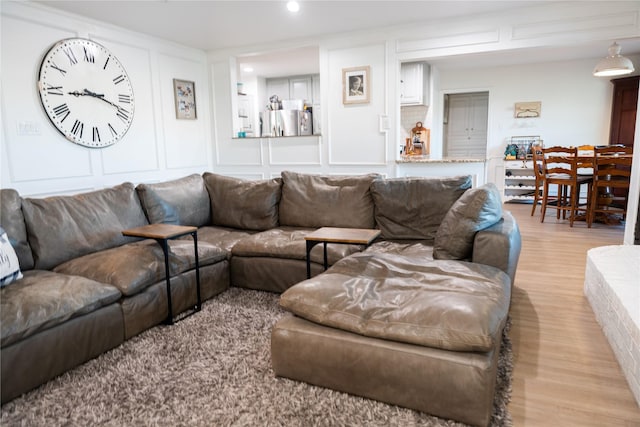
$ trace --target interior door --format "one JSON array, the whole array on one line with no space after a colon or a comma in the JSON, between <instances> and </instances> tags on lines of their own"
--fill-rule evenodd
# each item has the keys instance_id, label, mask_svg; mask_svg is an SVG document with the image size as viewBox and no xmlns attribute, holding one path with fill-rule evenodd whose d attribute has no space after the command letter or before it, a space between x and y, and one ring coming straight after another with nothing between
<instances>
[{"instance_id":1,"label":"interior door","mask_svg":"<svg viewBox=\"0 0 640 427\"><path fill-rule=\"evenodd\" d=\"M445 142L444 157L486 158L488 111L488 92L479 92L475 93L448 94L448 121L445 125Z\"/></svg>"}]
</instances>

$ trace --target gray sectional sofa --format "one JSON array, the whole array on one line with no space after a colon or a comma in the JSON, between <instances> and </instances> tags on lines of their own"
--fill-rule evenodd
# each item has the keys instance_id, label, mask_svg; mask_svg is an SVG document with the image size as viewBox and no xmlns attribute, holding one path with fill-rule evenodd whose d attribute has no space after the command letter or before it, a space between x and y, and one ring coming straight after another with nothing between
<instances>
[{"instance_id":1,"label":"gray sectional sofa","mask_svg":"<svg viewBox=\"0 0 640 427\"><path fill-rule=\"evenodd\" d=\"M282 306L293 313L274 326L271 356L276 374L417 409L474 424L486 425L490 412L501 333L508 314L510 294L520 251L520 232L511 214L502 210L495 186L471 189L470 176L385 179L377 175L325 176L284 172L278 179L249 181L208 173L160 183L118 186L84 194L43 198L23 198L13 189L0 189L0 223L16 252L23 277L1 289L1 386L3 403L116 346L131 337L162 322L168 316L163 251L155 241L122 236L124 229L155 223L197 226L202 297L205 301L232 286L282 293ZM190 236L169 241L173 315L193 307L196 299L193 245ZM310 251L312 279L306 279L305 235L319 227L380 228L382 236L369 247L346 244L327 245L329 269L324 273L322 244Z\"/></svg>"}]
</instances>

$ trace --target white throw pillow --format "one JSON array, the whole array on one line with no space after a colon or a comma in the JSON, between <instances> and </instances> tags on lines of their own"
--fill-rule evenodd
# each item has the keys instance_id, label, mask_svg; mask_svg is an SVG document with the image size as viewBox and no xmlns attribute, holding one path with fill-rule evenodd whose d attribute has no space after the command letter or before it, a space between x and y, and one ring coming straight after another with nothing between
<instances>
[{"instance_id":1,"label":"white throw pillow","mask_svg":"<svg viewBox=\"0 0 640 427\"><path fill-rule=\"evenodd\" d=\"M6 232L0 226L0 288L5 286L23 277L20 268L18 259L14 249L10 243Z\"/></svg>"}]
</instances>

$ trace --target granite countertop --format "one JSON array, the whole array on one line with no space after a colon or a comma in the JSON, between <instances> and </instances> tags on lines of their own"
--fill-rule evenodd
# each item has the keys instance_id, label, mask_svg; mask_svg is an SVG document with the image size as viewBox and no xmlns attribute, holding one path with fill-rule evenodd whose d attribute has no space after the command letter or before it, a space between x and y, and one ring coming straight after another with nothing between
<instances>
[{"instance_id":1,"label":"granite countertop","mask_svg":"<svg viewBox=\"0 0 640 427\"><path fill-rule=\"evenodd\" d=\"M487 160L483 158L465 158L443 157L432 157L428 155L424 156L404 156L400 159L396 160L396 163L483 163Z\"/></svg>"}]
</instances>

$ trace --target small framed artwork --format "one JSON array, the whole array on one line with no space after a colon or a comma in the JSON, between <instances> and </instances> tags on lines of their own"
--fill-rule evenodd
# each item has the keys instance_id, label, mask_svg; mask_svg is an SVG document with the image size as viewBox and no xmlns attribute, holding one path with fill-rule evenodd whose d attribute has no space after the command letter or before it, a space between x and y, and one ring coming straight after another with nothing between
<instances>
[{"instance_id":1,"label":"small framed artwork","mask_svg":"<svg viewBox=\"0 0 640 427\"><path fill-rule=\"evenodd\" d=\"M514 114L514 118L535 118L540 117L541 109L541 102L537 101L538 102L519 102L515 103Z\"/></svg>"},{"instance_id":2,"label":"small framed artwork","mask_svg":"<svg viewBox=\"0 0 640 427\"><path fill-rule=\"evenodd\" d=\"M370 103L370 81L371 77L370 72L370 66L363 66L359 67L347 68L342 69L343 97L343 104L351 104Z\"/></svg>"},{"instance_id":3,"label":"small framed artwork","mask_svg":"<svg viewBox=\"0 0 640 427\"><path fill-rule=\"evenodd\" d=\"M176 119L196 120L197 116L195 94L195 83L192 81L173 79L174 96L175 100Z\"/></svg>"}]
</instances>

